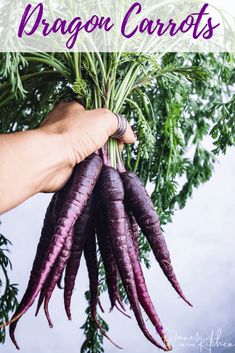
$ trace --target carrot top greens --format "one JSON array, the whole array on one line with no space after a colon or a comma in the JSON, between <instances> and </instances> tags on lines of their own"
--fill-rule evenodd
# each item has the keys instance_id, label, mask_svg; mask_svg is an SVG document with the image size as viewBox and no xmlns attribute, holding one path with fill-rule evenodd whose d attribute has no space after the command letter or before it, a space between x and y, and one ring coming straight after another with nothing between
<instances>
[{"instance_id":1,"label":"carrot top greens","mask_svg":"<svg viewBox=\"0 0 235 353\"><path fill-rule=\"evenodd\" d=\"M8 255L9 249L9 245L11 245L10 241L5 238L1 233L0 235L0 269L1 273L0 286L0 295L1 293L0 302L0 315L1 319L7 321L9 318L9 313L14 311L17 307L18 303L17 299L18 289L16 284L12 284L9 277L9 271L12 270L12 265ZM3 343L5 342L5 330L1 328L0 333L0 342Z\"/></svg>"}]
</instances>

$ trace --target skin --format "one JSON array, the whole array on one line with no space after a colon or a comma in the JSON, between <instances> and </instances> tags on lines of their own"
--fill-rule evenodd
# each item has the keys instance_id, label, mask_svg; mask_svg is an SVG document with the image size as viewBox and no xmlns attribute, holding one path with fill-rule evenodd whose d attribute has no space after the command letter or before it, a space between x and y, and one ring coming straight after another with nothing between
<instances>
[{"instance_id":1,"label":"skin","mask_svg":"<svg viewBox=\"0 0 235 353\"><path fill-rule=\"evenodd\" d=\"M69 178L75 165L83 160L88 156L102 147L111 135L115 133L118 124L116 116L107 109L99 109L87 111L77 102L71 102L69 103L61 102L48 114L39 128L33 130L0 135L0 214L1 214L15 207L30 197L40 192L54 192L60 189L66 182ZM120 143L133 143L135 139L134 134L129 125L127 131Z\"/></svg>"}]
</instances>

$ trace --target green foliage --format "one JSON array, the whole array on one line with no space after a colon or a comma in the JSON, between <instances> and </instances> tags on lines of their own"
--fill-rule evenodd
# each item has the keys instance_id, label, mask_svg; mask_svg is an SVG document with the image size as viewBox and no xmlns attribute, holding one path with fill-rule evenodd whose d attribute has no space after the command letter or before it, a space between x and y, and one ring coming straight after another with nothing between
<instances>
[{"instance_id":1,"label":"green foliage","mask_svg":"<svg viewBox=\"0 0 235 353\"><path fill-rule=\"evenodd\" d=\"M163 74L155 78L151 85L139 87L141 94L137 91L132 93L127 100L123 110L131 121L135 120L135 128L138 133L138 138L144 143L148 144L154 133L154 148L147 159L143 158L143 148L134 146L127 151L125 155L126 164L130 169L135 170L146 184L150 182L154 186L152 198L160 217L162 225L170 221L177 207L184 207L188 198L192 195L193 190L201 184L209 180L212 174L215 160L215 154L226 151L226 147L234 145L234 126L235 122L234 109L234 65L227 54L178 54L170 53L163 56L161 64ZM148 117L150 132L143 134L144 129L139 126L137 119L139 112ZM208 145L213 146L208 150ZM138 105L138 109L134 107Z\"/></svg>"},{"instance_id":2,"label":"green foliage","mask_svg":"<svg viewBox=\"0 0 235 353\"><path fill-rule=\"evenodd\" d=\"M86 338L81 348L81 353L102 353L104 352L103 345L103 340L104 338L100 330L98 330L96 325L93 319L91 314L90 305L88 305L87 309L86 310L87 317L85 322L81 328L85 331L84 332ZM100 324L106 333L107 331L108 333L108 326L103 319L99 316L98 315L98 319ZM89 304L90 300L90 292L88 291L86 292L85 293L85 297L88 303Z\"/></svg>"},{"instance_id":3,"label":"green foliage","mask_svg":"<svg viewBox=\"0 0 235 353\"><path fill-rule=\"evenodd\" d=\"M4 277L0 281L0 324L6 322L10 319L9 314L15 310L18 304L16 297L18 292L17 285L11 283L8 274L10 269L12 271L12 266L10 260L8 256L9 251L8 247L12 244L0 233L0 267ZM5 342L6 332L6 328L0 328L0 342L3 343Z\"/></svg>"},{"instance_id":4,"label":"green foliage","mask_svg":"<svg viewBox=\"0 0 235 353\"><path fill-rule=\"evenodd\" d=\"M219 153L226 153L227 148L235 145L235 123L234 108L235 68L233 55L226 53L169 53L163 54L125 53L44 53L2 54L0 56L0 133L25 130L37 127L54 103L62 99L77 99L87 108L107 107L113 111L124 113L132 124L138 136L138 142L133 146L126 146L123 156L126 166L137 173L144 182L152 187L152 199L157 210L162 224L170 222L176 209L184 207L195 188L209 180L213 172L213 166ZM81 353L90 352L95 353L102 352L103 337L95 325L88 306L86 311L87 319L83 327L86 339L81 349ZM149 268L149 247L141 233L139 238L140 258ZM104 271L100 265L100 292L106 290ZM123 300L127 302L126 294L120 281L120 291ZM108 325L100 318L103 328L108 331ZM10 306L4 309L7 316ZM89 302L89 291L85 295Z\"/></svg>"},{"instance_id":5,"label":"green foliage","mask_svg":"<svg viewBox=\"0 0 235 353\"><path fill-rule=\"evenodd\" d=\"M0 74L2 75L3 79L8 79L12 88L11 91L12 96L16 98L17 99L19 98L24 99L27 92L25 90L21 79L20 70L21 68L25 68L27 64L27 62L23 56L19 53L12 53L8 52L10 53L3 53L2 56L2 62ZM8 99L8 97L5 98Z\"/></svg>"},{"instance_id":6,"label":"green foliage","mask_svg":"<svg viewBox=\"0 0 235 353\"><path fill-rule=\"evenodd\" d=\"M235 110L235 96L233 96L231 100L224 104L217 104L211 108L210 113L212 118L216 117L216 122L214 126L210 132L211 135L214 140L214 145L217 147L213 151L214 154L218 154L221 152L225 154L228 146L235 146L235 118L233 114L231 117L231 113L234 114Z\"/></svg>"}]
</instances>

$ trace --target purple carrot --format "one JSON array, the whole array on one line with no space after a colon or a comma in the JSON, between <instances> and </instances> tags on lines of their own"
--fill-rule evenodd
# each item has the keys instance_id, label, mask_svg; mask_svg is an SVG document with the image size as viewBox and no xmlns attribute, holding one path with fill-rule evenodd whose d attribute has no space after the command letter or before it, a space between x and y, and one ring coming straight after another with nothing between
<instances>
[{"instance_id":1,"label":"purple carrot","mask_svg":"<svg viewBox=\"0 0 235 353\"><path fill-rule=\"evenodd\" d=\"M56 193L56 197L54 205L53 212L54 225L56 226L57 222L58 219L63 208L64 201L72 186L73 180L76 174L77 174L77 170L78 166L76 166L73 171L72 174L69 179L63 187Z\"/></svg>"},{"instance_id":2,"label":"purple carrot","mask_svg":"<svg viewBox=\"0 0 235 353\"><path fill-rule=\"evenodd\" d=\"M59 254L64 244L66 238L73 227L76 220L81 214L83 209L86 204L88 199L91 194L100 174L102 166L102 160L96 153L90 156L76 167L76 171L71 188L66 196L56 227L54 236L48 250L47 256L43 263L40 273L31 291L30 295L27 301L21 309L19 313L15 316L7 323L5 325L9 324L16 320L25 313L32 304L43 286L47 277Z\"/></svg>"},{"instance_id":3,"label":"purple carrot","mask_svg":"<svg viewBox=\"0 0 235 353\"><path fill-rule=\"evenodd\" d=\"M64 200L65 197L71 187L73 179L74 173L74 171L71 176L67 182L62 189L57 192L56 195L54 204L53 209L53 216L54 226L55 228L60 213L62 209ZM50 277L49 275L47 280L44 284L41 290L36 310L35 316L37 316L44 299L47 289L49 281L51 281L51 275ZM58 258L56 262L54 265L51 270L51 273L55 271L57 267L57 263L59 259ZM49 248L49 243L48 246ZM61 276L62 278L62 273Z\"/></svg>"},{"instance_id":4,"label":"purple carrot","mask_svg":"<svg viewBox=\"0 0 235 353\"><path fill-rule=\"evenodd\" d=\"M123 305L120 297L118 285L119 277L118 270L113 252L110 238L108 232L105 219L104 210L102 209L103 205L102 205L99 210L96 220L96 229L99 248L101 256L104 266L107 286L110 300L111 304L110 312L114 306L126 316L129 317L128 315L124 313L125 309ZM118 302L123 311L117 306Z\"/></svg>"},{"instance_id":5,"label":"purple carrot","mask_svg":"<svg viewBox=\"0 0 235 353\"><path fill-rule=\"evenodd\" d=\"M57 283L57 287L62 290L64 289L63 284L62 286L63 276L63 271Z\"/></svg>"},{"instance_id":6,"label":"purple carrot","mask_svg":"<svg viewBox=\"0 0 235 353\"><path fill-rule=\"evenodd\" d=\"M172 266L170 256L165 239L161 230L159 219L157 215L150 197L147 192L143 184L140 180L134 173L130 172L125 172L120 174L121 175L125 191L125 201L128 207L133 213L136 220L147 239L152 249L156 259L159 263L164 273L176 291L185 302L191 306L192 305L187 299L183 293L175 274Z\"/></svg>"},{"instance_id":7,"label":"purple carrot","mask_svg":"<svg viewBox=\"0 0 235 353\"><path fill-rule=\"evenodd\" d=\"M49 247L49 245L53 237L54 232L53 211L54 205L56 198L56 194L54 194L50 202L46 212L43 225L39 242L37 248L36 253L31 272L29 281L25 293L14 314L14 317L17 316L28 301L30 297L37 278L40 272ZM18 350L19 348L15 338L15 331L19 318L12 323L9 328L9 332L11 340L15 345Z\"/></svg>"},{"instance_id":8,"label":"purple carrot","mask_svg":"<svg viewBox=\"0 0 235 353\"><path fill-rule=\"evenodd\" d=\"M91 314L94 321L97 326L105 337L118 348L122 349L111 340L102 327L99 322L97 316L97 305L99 301L98 285L99 283L98 279L99 273L99 269L98 264L96 247L95 228L94 224L90 223L89 234L85 244L84 251L84 255L88 271L90 291L90 302Z\"/></svg>"},{"instance_id":9,"label":"purple carrot","mask_svg":"<svg viewBox=\"0 0 235 353\"><path fill-rule=\"evenodd\" d=\"M39 311L44 300L45 295L47 286L47 281L46 281L40 292L40 293L38 301L36 310L35 315L36 316L38 316Z\"/></svg>"},{"instance_id":10,"label":"purple carrot","mask_svg":"<svg viewBox=\"0 0 235 353\"><path fill-rule=\"evenodd\" d=\"M136 221L135 216L134 218L133 212L132 212L126 208L126 210L129 220L131 227L131 233L133 241L137 255L138 256L139 256L138 239L139 235L138 224Z\"/></svg>"},{"instance_id":11,"label":"purple carrot","mask_svg":"<svg viewBox=\"0 0 235 353\"><path fill-rule=\"evenodd\" d=\"M119 173L113 167L104 166L100 178L100 191L106 206L107 214L107 220L114 254L121 278L133 311L139 326L147 339L160 349L167 350L155 340L148 331L144 322L139 304L138 297L132 265L127 244L126 233L129 229L129 225L125 217L124 198L124 191L121 179Z\"/></svg>"},{"instance_id":12,"label":"purple carrot","mask_svg":"<svg viewBox=\"0 0 235 353\"><path fill-rule=\"evenodd\" d=\"M93 199L91 196L81 215L75 224L74 229L74 239L70 257L67 264L65 271L64 286L64 301L65 309L68 319L71 320L71 310L70 310L72 294L75 284L77 274L80 264L81 256L84 249L85 243L88 236L90 222L91 222L93 203Z\"/></svg>"},{"instance_id":13,"label":"purple carrot","mask_svg":"<svg viewBox=\"0 0 235 353\"><path fill-rule=\"evenodd\" d=\"M160 336L168 351L172 349L172 348L168 340L164 331L163 326L159 317L156 312L155 308L153 304L146 285L144 276L141 265L139 261L132 235L131 224L126 213L126 219L129 224L129 228L126 234L127 236L127 243L134 273L136 288L137 288L138 298L141 305L145 311L154 326L155 326L156 330Z\"/></svg>"},{"instance_id":14,"label":"purple carrot","mask_svg":"<svg viewBox=\"0 0 235 353\"><path fill-rule=\"evenodd\" d=\"M54 327L53 326L50 316L48 306L50 299L58 281L60 280L61 276L70 256L71 252L72 245L73 243L74 229L72 229L66 239L63 247L55 263L55 266L53 266L52 271L49 276L44 299L44 310L50 327Z\"/></svg>"}]
</instances>

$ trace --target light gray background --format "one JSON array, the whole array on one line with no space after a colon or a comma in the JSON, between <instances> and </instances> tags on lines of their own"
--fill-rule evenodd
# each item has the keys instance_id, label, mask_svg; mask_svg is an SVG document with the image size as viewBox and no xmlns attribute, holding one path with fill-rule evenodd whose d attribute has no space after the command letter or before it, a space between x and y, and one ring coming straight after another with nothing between
<instances>
[{"instance_id":1,"label":"light gray background","mask_svg":"<svg viewBox=\"0 0 235 353\"><path fill-rule=\"evenodd\" d=\"M152 257L152 269L145 272L147 284L152 297L174 346L174 353L195 352L222 352L235 353L235 346L226 349L220 345L231 343L235 345L235 312L234 308L235 288L234 282L235 272L235 259L234 254L235 248L234 225L235 197L235 163L234 150L230 150L226 156L220 157L213 176L211 180L196 191L184 210L176 212L172 223L165 227L165 233L176 272L186 294L195 306L192 310L176 295ZM72 303L73 322L68 322L64 314L62 294L58 289L50 302L51 313L55 326L50 330L42 311L38 319L34 318L35 305L20 321L16 333L22 353L43 353L61 352L79 353L81 344L83 341L82 332L79 328L84 322L84 312L86 303L83 298L83 292L88 287L87 273L83 262L79 272L78 280ZM11 257L13 264L12 281L19 283L20 298L26 286L35 252L46 207L50 198L50 195L38 195L1 217L2 223L1 232L13 242ZM147 341L140 331L134 319L130 320L115 311L109 314L109 304L106 295L101 299L107 312L104 317L110 325L110 336L119 344L124 347L123 352L132 353L155 352L156 348ZM6 344L0 347L2 353L16 352L8 337ZM105 341L105 353L114 353L118 351L109 342ZM211 336L215 338L219 334L218 330L222 330L220 339L212 341L219 348L207 343Z\"/></svg>"}]
</instances>

